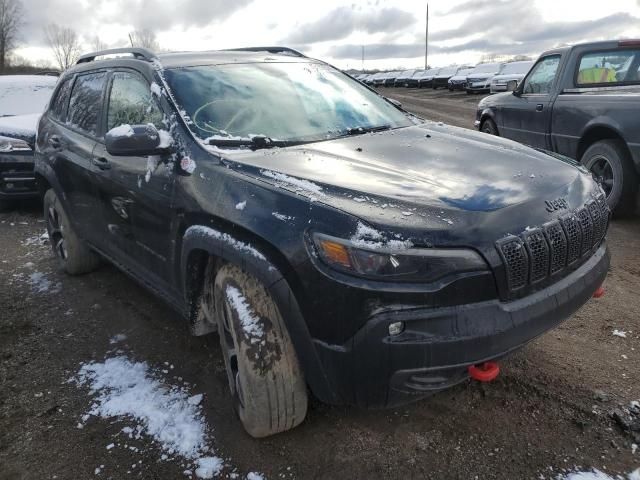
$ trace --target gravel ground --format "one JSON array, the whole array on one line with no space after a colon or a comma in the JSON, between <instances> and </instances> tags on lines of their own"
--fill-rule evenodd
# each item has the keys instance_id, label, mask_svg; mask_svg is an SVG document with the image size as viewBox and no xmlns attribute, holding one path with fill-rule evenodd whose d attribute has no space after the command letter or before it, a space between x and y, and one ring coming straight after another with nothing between
<instances>
[{"instance_id":1,"label":"gravel ground","mask_svg":"<svg viewBox=\"0 0 640 480\"><path fill-rule=\"evenodd\" d=\"M631 425L625 409L640 396L640 303L639 220L613 221L609 237L613 258L605 297L590 302L571 319L502 362L502 374L490 385L468 382L407 407L385 411L370 411L311 403L307 420L297 429L262 441L248 438L232 411L217 336L191 337L184 322L165 305L113 267L106 265L90 275L70 278L60 272L41 236L44 230L39 205L24 205L0 217L0 479L70 479L105 478L192 479L192 462L166 452L146 435L131 439L121 429L136 424L131 418L84 417L96 400L87 387L72 382L82 364L121 355L135 361L146 361L158 380L170 387L180 387L189 395L204 394L201 406L207 429L207 441L225 462L222 478L254 478L255 471L269 478L346 478L525 479L550 478L576 468L597 468L612 475L627 473L640 466L640 449L633 454L633 443L640 444L640 417ZM384 89L384 93L403 102L405 107L426 117L470 128L478 97L455 92Z\"/></svg>"}]
</instances>

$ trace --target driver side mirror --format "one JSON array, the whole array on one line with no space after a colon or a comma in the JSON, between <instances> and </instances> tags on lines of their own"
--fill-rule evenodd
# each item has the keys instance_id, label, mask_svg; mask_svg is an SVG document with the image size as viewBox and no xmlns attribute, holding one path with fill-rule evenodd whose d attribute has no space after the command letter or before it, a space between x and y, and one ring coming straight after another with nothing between
<instances>
[{"instance_id":1,"label":"driver side mirror","mask_svg":"<svg viewBox=\"0 0 640 480\"><path fill-rule=\"evenodd\" d=\"M111 155L116 156L140 156L157 155L168 152L169 147L166 141L161 141L161 135L153 124L135 125L124 124L113 128L106 133L105 138L105 144L107 152Z\"/></svg>"},{"instance_id":2,"label":"driver side mirror","mask_svg":"<svg viewBox=\"0 0 640 480\"><path fill-rule=\"evenodd\" d=\"M513 95L517 97L520 97L522 94L520 85L518 85L512 92Z\"/></svg>"}]
</instances>

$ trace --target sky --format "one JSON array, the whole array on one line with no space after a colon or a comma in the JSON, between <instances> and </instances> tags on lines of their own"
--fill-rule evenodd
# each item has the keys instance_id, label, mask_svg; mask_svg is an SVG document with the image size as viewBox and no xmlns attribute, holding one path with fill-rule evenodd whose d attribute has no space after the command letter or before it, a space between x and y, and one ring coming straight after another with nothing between
<instances>
[{"instance_id":1,"label":"sky","mask_svg":"<svg viewBox=\"0 0 640 480\"><path fill-rule=\"evenodd\" d=\"M84 51L91 51L90 43L96 35L110 47L128 46L128 31L146 28L154 31L162 49L173 51L206 50L261 45L286 45L345 69L359 69L363 66L362 51L364 45L365 69L417 68L424 65L426 0L320 0L311 2L307 0L23 0L25 15L20 48L15 53L32 61L53 60L44 38L43 29L46 24L55 23L75 29L84 43ZM429 65L476 64L483 54L530 55L534 57L545 50L563 44L614 38L640 38L640 0L429 0Z\"/></svg>"}]
</instances>

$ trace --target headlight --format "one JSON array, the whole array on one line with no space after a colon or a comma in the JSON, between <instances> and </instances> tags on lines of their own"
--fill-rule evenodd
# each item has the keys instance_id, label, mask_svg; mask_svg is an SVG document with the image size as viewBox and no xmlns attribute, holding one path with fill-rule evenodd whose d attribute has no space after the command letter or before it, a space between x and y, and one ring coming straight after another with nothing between
<instances>
[{"instance_id":1,"label":"headlight","mask_svg":"<svg viewBox=\"0 0 640 480\"><path fill-rule=\"evenodd\" d=\"M316 250L322 262L333 269L349 274L374 280L419 283L432 282L451 274L485 271L489 269L481 256L472 250L465 249L407 248L403 242L366 242L358 241L356 246L355 242L316 233L311 236Z\"/></svg>"},{"instance_id":2,"label":"headlight","mask_svg":"<svg viewBox=\"0 0 640 480\"><path fill-rule=\"evenodd\" d=\"M0 153L3 153L17 151L30 151L32 150L28 143L22 140L8 137L0 136Z\"/></svg>"}]
</instances>

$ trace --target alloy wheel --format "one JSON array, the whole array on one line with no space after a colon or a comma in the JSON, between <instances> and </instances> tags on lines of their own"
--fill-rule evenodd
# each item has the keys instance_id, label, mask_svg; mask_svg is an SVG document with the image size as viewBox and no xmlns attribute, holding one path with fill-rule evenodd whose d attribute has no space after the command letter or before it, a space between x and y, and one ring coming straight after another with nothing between
<instances>
[{"instance_id":1,"label":"alloy wheel","mask_svg":"<svg viewBox=\"0 0 640 480\"><path fill-rule=\"evenodd\" d=\"M608 198L613 190L614 180L614 175L612 167L610 163L606 157L599 155L592 159L590 167L590 170L594 178L601 186Z\"/></svg>"},{"instance_id":2,"label":"alloy wheel","mask_svg":"<svg viewBox=\"0 0 640 480\"><path fill-rule=\"evenodd\" d=\"M64 261L66 261L68 257L63 226L60 219L60 214L54 206L50 206L48 210L47 221L47 230L51 243L54 254Z\"/></svg>"}]
</instances>

